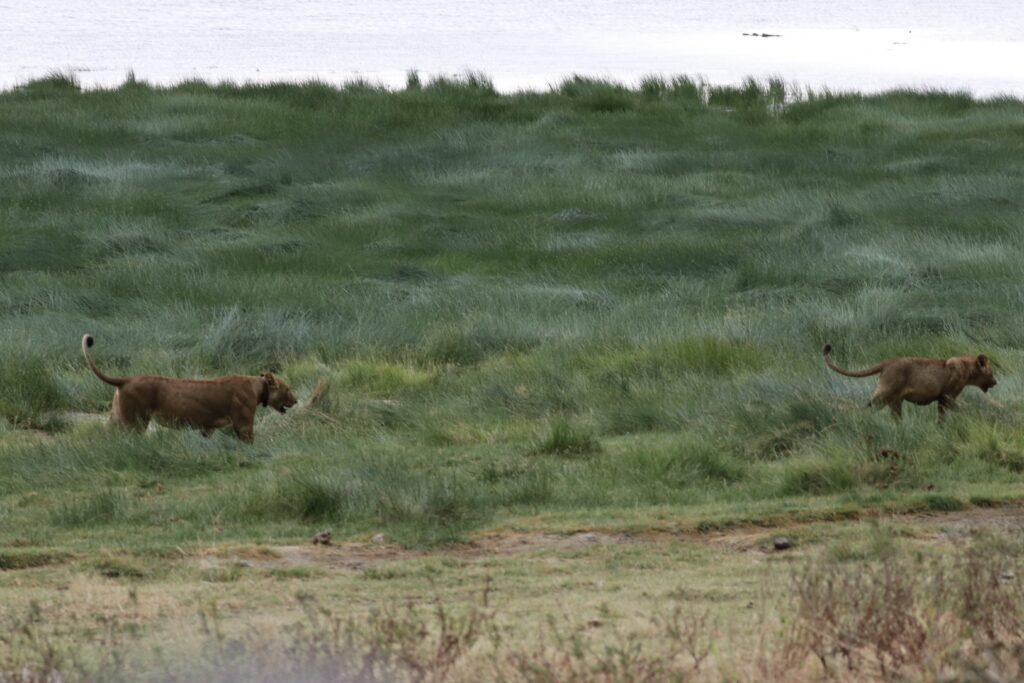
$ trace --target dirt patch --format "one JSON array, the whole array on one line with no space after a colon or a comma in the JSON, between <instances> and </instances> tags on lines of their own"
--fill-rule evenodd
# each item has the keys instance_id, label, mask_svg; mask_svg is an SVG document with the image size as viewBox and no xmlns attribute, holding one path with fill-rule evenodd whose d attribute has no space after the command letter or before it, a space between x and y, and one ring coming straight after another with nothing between
<instances>
[{"instance_id":1,"label":"dirt patch","mask_svg":"<svg viewBox=\"0 0 1024 683\"><path fill-rule=\"evenodd\" d=\"M968 542L970 538L980 532L1012 533L1017 534L1024 530L1024 505L1014 504L1005 506L988 508L977 508L963 511L940 514L924 515L908 515L896 520L927 530L932 533L932 541L939 543L946 543L958 546Z\"/></svg>"},{"instance_id":2,"label":"dirt patch","mask_svg":"<svg viewBox=\"0 0 1024 683\"><path fill-rule=\"evenodd\" d=\"M572 534L524 533L519 532L484 536L467 543L452 545L429 551L415 550L384 542L342 542L329 545L297 545L275 546L258 556L243 551L229 550L218 551L212 556L203 556L199 561L202 568L242 561L252 566L268 568L294 566L313 566L329 568L359 570L366 566L392 561L441 556L471 559L534 553L552 550L561 551L601 544L619 544L627 542L651 542L639 536L590 532Z\"/></svg>"},{"instance_id":3,"label":"dirt patch","mask_svg":"<svg viewBox=\"0 0 1024 683\"><path fill-rule=\"evenodd\" d=\"M68 411L60 414L59 417L71 425L75 425L91 423L101 423L106 421L108 417L108 413L95 413Z\"/></svg>"},{"instance_id":4,"label":"dirt patch","mask_svg":"<svg viewBox=\"0 0 1024 683\"><path fill-rule=\"evenodd\" d=\"M996 507L977 507L955 512L876 514L866 512L853 519L835 522L813 521L761 526L748 526L702 534L686 534L685 537L712 546L744 552L750 551L771 552L771 538L782 535L800 537L802 531L838 523L853 524L868 521L895 525L916 531L915 536L937 542L958 545L978 531L1013 532L1024 531L1024 504L1013 503Z\"/></svg>"},{"instance_id":5,"label":"dirt patch","mask_svg":"<svg viewBox=\"0 0 1024 683\"><path fill-rule=\"evenodd\" d=\"M18 570L39 568L64 563L70 559L70 555L58 552L38 551L3 550L0 554L0 571Z\"/></svg>"},{"instance_id":6,"label":"dirt patch","mask_svg":"<svg viewBox=\"0 0 1024 683\"><path fill-rule=\"evenodd\" d=\"M962 511L937 514L919 514L895 516L894 519L950 529L958 529L966 531L986 530L1007 531L1018 531L1024 528L1024 505L1018 504L1013 504L994 507L974 508Z\"/></svg>"},{"instance_id":7,"label":"dirt patch","mask_svg":"<svg viewBox=\"0 0 1024 683\"><path fill-rule=\"evenodd\" d=\"M405 549L394 545L355 542L347 542L342 544L327 546L281 546L276 548L280 555L279 562L286 566L309 565L332 568L357 570L369 565L398 560L429 556L431 553Z\"/></svg>"},{"instance_id":8,"label":"dirt patch","mask_svg":"<svg viewBox=\"0 0 1024 683\"><path fill-rule=\"evenodd\" d=\"M708 533L654 531L635 533L584 532L569 534L518 532L483 534L469 542L428 551L408 549L385 542L340 542L329 545L298 545L276 546L256 555L224 549L201 558L200 565L206 567L243 560L249 566L266 568L304 566L355 571L381 563L431 557L457 557L471 560L576 550L593 546L635 544L692 543L738 552L773 553L771 538L781 535L797 537L812 527L819 527L829 522L804 522L771 527L753 526ZM1015 504L993 508L977 508L949 513L923 514L899 514L873 517L876 521L895 524L917 530L916 536L932 542L958 545L978 531L1014 532L1024 530L1024 505Z\"/></svg>"}]
</instances>

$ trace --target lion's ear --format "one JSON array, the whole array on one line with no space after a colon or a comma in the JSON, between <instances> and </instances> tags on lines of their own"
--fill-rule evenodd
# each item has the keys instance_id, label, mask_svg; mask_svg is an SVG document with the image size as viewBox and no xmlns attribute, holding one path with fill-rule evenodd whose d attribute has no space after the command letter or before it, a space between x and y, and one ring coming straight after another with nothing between
<instances>
[{"instance_id":1,"label":"lion's ear","mask_svg":"<svg viewBox=\"0 0 1024 683\"><path fill-rule=\"evenodd\" d=\"M276 378L272 373L268 372L263 372L265 373L260 373L260 377L264 378L268 383L270 385L276 385Z\"/></svg>"},{"instance_id":2,"label":"lion's ear","mask_svg":"<svg viewBox=\"0 0 1024 683\"><path fill-rule=\"evenodd\" d=\"M987 366L989 362L988 357L984 354L980 354L977 358L977 363L979 368L983 368Z\"/></svg>"}]
</instances>

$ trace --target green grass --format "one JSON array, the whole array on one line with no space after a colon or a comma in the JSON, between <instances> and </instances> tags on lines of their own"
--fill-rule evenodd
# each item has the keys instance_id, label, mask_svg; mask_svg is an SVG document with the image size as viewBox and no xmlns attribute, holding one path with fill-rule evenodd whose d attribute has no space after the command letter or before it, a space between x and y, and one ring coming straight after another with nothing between
<instances>
[{"instance_id":1,"label":"green grass","mask_svg":"<svg viewBox=\"0 0 1024 683\"><path fill-rule=\"evenodd\" d=\"M485 77L420 82L394 93L368 84L214 85L194 81L159 89L133 79L117 89L85 91L60 74L0 94L0 513L0 546L86 551L143 547L154 552L218 541L295 542L329 526L339 539L385 531L407 545L427 545L466 538L473 530L531 518L556 529L676 524L690 529L791 515L882 509L943 510L1024 496L1024 409L1020 218L1024 193L1024 103L1011 99L975 100L960 93L895 91L878 95L811 93L797 96L776 82L712 88L691 79L646 79L638 89L576 77L544 93L497 94ZM322 382L327 393L287 416L260 413L254 447L180 431L121 436L68 414L106 412L112 392L85 369L78 346L84 331L96 335L96 362L109 373L203 376L270 370L283 375L305 401ZM818 351L827 340L841 365L861 367L888 356L987 353L998 368L997 407L968 388L959 413L938 425L934 408L908 408L902 424L863 408L873 385L826 372Z\"/></svg>"}]
</instances>

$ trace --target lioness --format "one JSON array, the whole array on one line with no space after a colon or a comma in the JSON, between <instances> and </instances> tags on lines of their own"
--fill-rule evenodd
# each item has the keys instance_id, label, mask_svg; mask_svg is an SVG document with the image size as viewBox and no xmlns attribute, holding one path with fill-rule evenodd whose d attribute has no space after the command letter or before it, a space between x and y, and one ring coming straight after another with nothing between
<instances>
[{"instance_id":1,"label":"lioness","mask_svg":"<svg viewBox=\"0 0 1024 683\"><path fill-rule=\"evenodd\" d=\"M945 415L946 410L956 408L955 400L967 385L979 386L985 393L997 383L986 355L954 357L945 360L913 357L901 357L888 360L862 371L848 371L835 366L828 357L833 347L828 343L821 349L826 366L836 372L849 377L863 377L880 374L873 396L867 405L877 407L888 406L897 419L902 417L902 404L904 400L920 405L926 405L937 400L940 418Z\"/></svg>"},{"instance_id":2,"label":"lioness","mask_svg":"<svg viewBox=\"0 0 1024 683\"><path fill-rule=\"evenodd\" d=\"M109 424L145 431L151 418L167 427L188 427L198 429L208 437L214 430L231 425L236 436L245 443L252 443L254 418L257 406L272 407L283 415L289 407L296 405L297 400L288 386L269 372L254 376L229 375L212 380L191 380L149 375L115 378L107 376L97 368L88 351L94 342L93 336L86 334L82 340L82 350L88 365L100 380L117 388L113 400Z\"/></svg>"}]
</instances>

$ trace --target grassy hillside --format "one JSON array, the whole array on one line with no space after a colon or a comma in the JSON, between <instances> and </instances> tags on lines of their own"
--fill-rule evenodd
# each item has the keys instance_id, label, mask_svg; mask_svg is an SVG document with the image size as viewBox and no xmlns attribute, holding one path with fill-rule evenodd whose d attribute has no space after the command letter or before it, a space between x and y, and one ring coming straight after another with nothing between
<instances>
[{"instance_id":1,"label":"grassy hillside","mask_svg":"<svg viewBox=\"0 0 1024 683\"><path fill-rule=\"evenodd\" d=\"M116 90L81 92L70 79L57 76L0 94L0 510L0 547L159 549L220 540L294 541L326 526L343 538L382 530L412 545L455 539L480 526L695 528L789 516L826 517L867 508L951 509L1024 496L1023 316L1024 105L1016 99L976 101L963 94L896 92L875 96L818 94L790 100L779 83L713 89L688 80L645 82L637 91L576 78L547 93L498 95L484 78L419 83L394 93L366 85L211 85L192 81L161 90L131 80ZM305 402L323 382L322 398L286 417L262 413L253 447L183 431L121 436L78 414L106 412L113 391L86 371L78 346L84 331L96 335L96 362L108 372L203 376L271 370L283 374ZM828 340L842 365L859 368L891 355L990 354L1000 381L989 402L969 387L960 413L939 426L934 408L909 408L902 424L864 408L874 381L844 379L823 369L818 349Z\"/></svg>"},{"instance_id":2,"label":"grassy hillside","mask_svg":"<svg viewBox=\"0 0 1024 683\"><path fill-rule=\"evenodd\" d=\"M775 82L716 89L689 80L647 81L637 90L575 78L546 93L499 95L483 77L420 83L392 93L365 84L236 86L192 82L161 90L131 80L116 90L81 92L72 79L56 75L0 95L0 679L60 680L349 680L358 664L364 680L811 680L847 671L849 680L931 680L981 669L1006 680L1024 668L1016 644L1022 636L1020 508L982 509L1024 497L1024 286L1024 103L945 93L795 94ZM108 372L205 377L272 370L291 382L303 403L285 417L261 410L253 446L181 430L122 435L101 425L113 392L86 369L78 347L83 332L96 335L96 362ZM1000 382L990 395L968 388L959 411L940 425L934 408L908 408L901 423L864 407L874 384L825 371L819 349L831 341L839 365L861 368L893 355L989 354ZM958 515L856 521L886 511L952 511ZM308 538L332 528L338 546L313 549ZM796 549L773 555L772 535L789 534Z\"/></svg>"}]
</instances>

